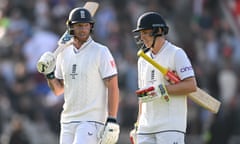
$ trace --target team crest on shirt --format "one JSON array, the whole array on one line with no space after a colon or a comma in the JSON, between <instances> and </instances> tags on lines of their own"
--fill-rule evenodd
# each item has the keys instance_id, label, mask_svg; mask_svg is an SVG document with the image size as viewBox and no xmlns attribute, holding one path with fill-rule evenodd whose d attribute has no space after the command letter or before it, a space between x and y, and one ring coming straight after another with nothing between
<instances>
[{"instance_id":1,"label":"team crest on shirt","mask_svg":"<svg viewBox=\"0 0 240 144\"><path fill-rule=\"evenodd\" d=\"M156 73L154 69L152 71L151 69L150 76L150 81L149 82L153 84L156 80Z\"/></svg>"},{"instance_id":2,"label":"team crest on shirt","mask_svg":"<svg viewBox=\"0 0 240 144\"><path fill-rule=\"evenodd\" d=\"M76 72L77 66L78 65L74 64L72 66L72 72L70 74L73 80L74 79L75 79L78 74Z\"/></svg>"}]
</instances>

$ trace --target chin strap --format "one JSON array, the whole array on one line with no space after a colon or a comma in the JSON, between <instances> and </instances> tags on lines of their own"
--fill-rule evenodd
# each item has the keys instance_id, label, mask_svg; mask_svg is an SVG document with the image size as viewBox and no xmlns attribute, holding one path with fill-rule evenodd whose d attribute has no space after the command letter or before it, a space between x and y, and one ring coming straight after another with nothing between
<instances>
[{"instance_id":1,"label":"chin strap","mask_svg":"<svg viewBox=\"0 0 240 144\"><path fill-rule=\"evenodd\" d=\"M151 48L153 48L155 44L157 36L158 37L160 37L164 34L153 34L152 36L154 37L153 42L151 46Z\"/></svg>"}]
</instances>

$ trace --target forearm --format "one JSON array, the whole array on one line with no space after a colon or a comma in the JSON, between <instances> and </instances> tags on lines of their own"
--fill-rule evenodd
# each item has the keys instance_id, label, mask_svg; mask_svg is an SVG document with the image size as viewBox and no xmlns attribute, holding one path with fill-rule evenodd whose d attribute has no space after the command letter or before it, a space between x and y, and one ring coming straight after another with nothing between
<instances>
[{"instance_id":1,"label":"forearm","mask_svg":"<svg viewBox=\"0 0 240 144\"><path fill-rule=\"evenodd\" d=\"M196 91L197 87L196 83L195 78L191 77L193 78L189 78L182 81L176 84L168 85L166 85L166 88L168 92L168 94L173 95L185 95L192 92Z\"/></svg>"},{"instance_id":2,"label":"forearm","mask_svg":"<svg viewBox=\"0 0 240 144\"><path fill-rule=\"evenodd\" d=\"M112 94L109 94L109 100L108 104L109 114L110 117L115 117L116 119L117 115L119 102L119 96L117 95L119 95L117 91L119 90L115 90Z\"/></svg>"},{"instance_id":3,"label":"forearm","mask_svg":"<svg viewBox=\"0 0 240 144\"><path fill-rule=\"evenodd\" d=\"M109 89L108 101L108 105L109 115L111 117L115 117L116 119L118 110L119 102L119 91L118 87L114 87L114 88Z\"/></svg>"},{"instance_id":4,"label":"forearm","mask_svg":"<svg viewBox=\"0 0 240 144\"><path fill-rule=\"evenodd\" d=\"M112 77L107 80L108 94L108 112L109 117L113 117L116 118L117 116L118 109L119 103L119 92L118 83L117 76L113 76L115 77Z\"/></svg>"},{"instance_id":5,"label":"forearm","mask_svg":"<svg viewBox=\"0 0 240 144\"><path fill-rule=\"evenodd\" d=\"M64 88L63 81L55 78L53 79L47 79L47 82L49 87L53 92L56 96L58 96L62 94L63 94L64 90Z\"/></svg>"}]
</instances>

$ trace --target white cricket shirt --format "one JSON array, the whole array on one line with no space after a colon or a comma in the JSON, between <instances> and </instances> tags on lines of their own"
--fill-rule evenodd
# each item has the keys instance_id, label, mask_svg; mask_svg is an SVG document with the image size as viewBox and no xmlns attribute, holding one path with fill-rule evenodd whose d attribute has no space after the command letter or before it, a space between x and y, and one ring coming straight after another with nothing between
<instances>
[{"instance_id":1,"label":"white cricket shirt","mask_svg":"<svg viewBox=\"0 0 240 144\"><path fill-rule=\"evenodd\" d=\"M81 47L78 51L73 45L66 48L59 54L57 58L55 74L56 78L64 80L64 98L65 102L63 106L63 110L61 116L61 122L66 123L76 121L94 121L104 123L108 112L107 109L107 89L104 83L103 79L117 74L117 69L113 58L109 50L106 46L97 43L90 37Z\"/></svg>"},{"instance_id":2,"label":"white cricket shirt","mask_svg":"<svg viewBox=\"0 0 240 144\"><path fill-rule=\"evenodd\" d=\"M171 101L167 102L163 99L158 99L152 102L142 103L142 113L139 120L139 133L154 133L166 131L177 131L184 132L186 131L187 113L187 96L176 96L170 95L170 100ZM172 70L175 70L180 78L181 79L194 76L194 72L192 68L191 64L185 52L180 48L179 48L167 41L165 41L164 45L156 55L153 55L150 51L145 54L151 57L157 62L161 65ZM139 58L138 63L138 77L139 89L151 85L158 85L162 83L167 85L170 84L166 81L161 73L149 63L142 58Z\"/></svg>"}]
</instances>

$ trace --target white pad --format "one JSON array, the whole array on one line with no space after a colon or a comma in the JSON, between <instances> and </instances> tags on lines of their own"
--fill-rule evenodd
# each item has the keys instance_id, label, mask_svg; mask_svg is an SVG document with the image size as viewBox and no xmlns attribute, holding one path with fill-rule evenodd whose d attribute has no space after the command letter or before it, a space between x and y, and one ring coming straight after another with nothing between
<instances>
[{"instance_id":1,"label":"white pad","mask_svg":"<svg viewBox=\"0 0 240 144\"><path fill-rule=\"evenodd\" d=\"M136 128L135 128L131 130L129 134L130 138L131 144L137 144L137 133Z\"/></svg>"},{"instance_id":2,"label":"white pad","mask_svg":"<svg viewBox=\"0 0 240 144\"><path fill-rule=\"evenodd\" d=\"M156 99L158 99L162 97L161 93L160 92L158 87L156 86L147 86L137 91L140 91L141 94L141 91L144 91L144 94L139 97L139 100L143 103L154 101Z\"/></svg>"},{"instance_id":3,"label":"white pad","mask_svg":"<svg viewBox=\"0 0 240 144\"><path fill-rule=\"evenodd\" d=\"M45 74L45 75L50 73L54 71L56 63L56 60L54 54L51 52L45 52L40 58L38 61L37 66L38 71L41 73Z\"/></svg>"},{"instance_id":4,"label":"white pad","mask_svg":"<svg viewBox=\"0 0 240 144\"><path fill-rule=\"evenodd\" d=\"M120 128L118 124L116 123L114 123L108 122L104 129L101 141L101 144L116 144L118 140L120 131Z\"/></svg>"},{"instance_id":5,"label":"white pad","mask_svg":"<svg viewBox=\"0 0 240 144\"><path fill-rule=\"evenodd\" d=\"M150 102L160 98L164 98L167 102L169 101L169 97L166 89L164 85L160 84L161 85L155 85L144 87L145 88L138 90L136 93L141 96L138 96L140 101L143 103Z\"/></svg>"}]
</instances>

